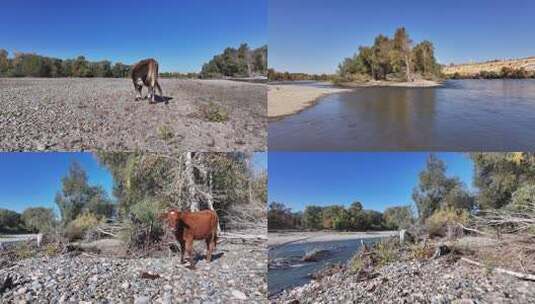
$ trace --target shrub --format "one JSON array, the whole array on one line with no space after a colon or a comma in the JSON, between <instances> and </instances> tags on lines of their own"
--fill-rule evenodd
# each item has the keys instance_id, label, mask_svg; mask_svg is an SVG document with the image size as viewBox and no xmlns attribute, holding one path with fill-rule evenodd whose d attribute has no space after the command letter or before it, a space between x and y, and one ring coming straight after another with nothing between
<instances>
[{"instance_id":1,"label":"shrub","mask_svg":"<svg viewBox=\"0 0 535 304\"><path fill-rule=\"evenodd\" d=\"M160 139L167 141L173 138L174 136L174 134L171 128L167 125L162 125L158 127L158 135Z\"/></svg>"},{"instance_id":2,"label":"shrub","mask_svg":"<svg viewBox=\"0 0 535 304\"><path fill-rule=\"evenodd\" d=\"M49 243L50 244L46 244L43 249L45 255L51 257L49 256L54 256L58 255L61 251L61 250L57 244Z\"/></svg>"},{"instance_id":3,"label":"shrub","mask_svg":"<svg viewBox=\"0 0 535 304\"><path fill-rule=\"evenodd\" d=\"M130 210L129 219L126 229L122 233L121 238L131 247L137 248L144 247L152 243L159 241L164 231L159 216L165 207L159 201L147 199L133 205Z\"/></svg>"},{"instance_id":4,"label":"shrub","mask_svg":"<svg viewBox=\"0 0 535 304\"><path fill-rule=\"evenodd\" d=\"M94 214L90 213L84 213L68 224L65 229L64 233L66 238L70 241L79 240L77 239L82 239L87 231L101 223L101 221Z\"/></svg>"},{"instance_id":5,"label":"shrub","mask_svg":"<svg viewBox=\"0 0 535 304\"><path fill-rule=\"evenodd\" d=\"M454 236L458 236L463 233L462 229L458 224L466 225L469 219L469 215L468 211L464 210L457 209L451 208L444 208L437 211L430 216L426 221L426 226L428 233L432 236L446 236L449 238L453 238Z\"/></svg>"},{"instance_id":6,"label":"shrub","mask_svg":"<svg viewBox=\"0 0 535 304\"><path fill-rule=\"evenodd\" d=\"M32 249L28 243L23 243L23 244L16 246L14 252L18 260L19 259L26 259L35 256L35 251L33 250Z\"/></svg>"},{"instance_id":7,"label":"shrub","mask_svg":"<svg viewBox=\"0 0 535 304\"><path fill-rule=\"evenodd\" d=\"M512 194L511 203L507 206L512 209L518 211L530 211L534 213L533 209L535 205L535 185L531 184L527 184L520 187Z\"/></svg>"},{"instance_id":8,"label":"shrub","mask_svg":"<svg viewBox=\"0 0 535 304\"><path fill-rule=\"evenodd\" d=\"M209 102L209 104L201 107L201 110L203 118L211 122L224 122L228 120L229 119L229 115L227 111L222 107L218 105L213 102Z\"/></svg>"}]
</instances>

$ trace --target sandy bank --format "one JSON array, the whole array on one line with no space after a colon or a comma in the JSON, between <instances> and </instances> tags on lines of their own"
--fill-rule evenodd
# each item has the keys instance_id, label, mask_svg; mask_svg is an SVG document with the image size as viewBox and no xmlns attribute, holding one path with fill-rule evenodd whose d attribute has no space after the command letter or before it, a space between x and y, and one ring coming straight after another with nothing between
<instances>
[{"instance_id":1,"label":"sandy bank","mask_svg":"<svg viewBox=\"0 0 535 304\"><path fill-rule=\"evenodd\" d=\"M276 247L290 243L305 243L318 242L333 241L348 240L372 238L394 236L398 235L398 231L359 232L342 232L320 231L314 232L282 232L268 233L268 241L267 243L268 247Z\"/></svg>"},{"instance_id":2,"label":"sandy bank","mask_svg":"<svg viewBox=\"0 0 535 304\"><path fill-rule=\"evenodd\" d=\"M365 82L353 82L341 83L340 85L344 87L352 88L371 87L404 87L411 88L434 87L438 87L442 85L442 83L438 81L433 81L429 80L419 79L420 80L415 80L411 82L401 82L391 81L377 80Z\"/></svg>"},{"instance_id":3,"label":"sandy bank","mask_svg":"<svg viewBox=\"0 0 535 304\"><path fill-rule=\"evenodd\" d=\"M331 88L320 88L292 85L268 85L268 118L277 118L296 113L312 105L316 100L324 95L349 91L349 89Z\"/></svg>"}]
</instances>

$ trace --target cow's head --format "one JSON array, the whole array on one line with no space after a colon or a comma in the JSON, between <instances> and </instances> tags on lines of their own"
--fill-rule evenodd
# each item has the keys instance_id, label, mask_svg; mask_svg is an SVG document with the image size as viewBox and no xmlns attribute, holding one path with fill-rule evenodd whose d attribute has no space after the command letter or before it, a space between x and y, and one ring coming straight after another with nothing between
<instances>
[{"instance_id":1,"label":"cow's head","mask_svg":"<svg viewBox=\"0 0 535 304\"><path fill-rule=\"evenodd\" d=\"M161 215L160 218L168 223L169 227L175 230L181 218L181 212L175 209L171 209Z\"/></svg>"}]
</instances>

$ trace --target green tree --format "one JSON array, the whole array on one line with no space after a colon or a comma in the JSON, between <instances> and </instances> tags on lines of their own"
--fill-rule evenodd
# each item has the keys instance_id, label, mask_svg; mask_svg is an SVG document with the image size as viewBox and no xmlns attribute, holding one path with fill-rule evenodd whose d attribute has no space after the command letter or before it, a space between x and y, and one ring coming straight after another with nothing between
<instances>
[{"instance_id":1,"label":"green tree","mask_svg":"<svg viewBox=\"0 0 535 304\"><path fill-rule=\"evenodd\" d=\"M11 233L18 232L22 231L23 223L21 219L21 215L18 213L14 211L0 208L0 232L4 232Z\"/></svg>"},{"instance_id":2,"label":"green tree","mask_svg":"<svg viewBox=\"0 0 535 304\"><path fill-rule=\"evenodd\" d=\"M307 206L306 205L303 215L303 224L305 228L317 230L322 228L322 207L311 205Z\"/></svg>"},{"instance_id":3,"label":"green tree","mask_svg":"<svg viewBox=\"0 0 535 304\"><path fill-rule=\"evenodd\" d=\"M424 40L416 45L413 49L412 55L416 71L420 72L424 75L436 74L439 73L439 66L434 56L434 47L432 43L428 40Z\"/></svg>"},{"instance_id":4,"label":"green tree","mask_svg":"<svg viewBox=\"0 0 535 304\"><path fill-rule=\"evenodd\" d=\"M445 207L447 203L456 204L462 204L453 199L457 194L453 193L449 198L448 195L453 189L457 188L456 192L458 192L464 187L457 178L450 178L445 175L446 167L444 162L434 156L434 154L430 154L427 160L426 167L419 175L419 183L413 190L413 194L412 196L418 210L419 221L423 221L433 214L437 210L442 207ZM445 201L447 197L450 201Z\"/></svg>"},{"instance_id":5,"label":"green tree","mask_svg":"<svg viewBox=\"0 0 535 304\"><path fill-rule=\"evenodd\" d=\"M411 72L411 43L412 43L406 30L404 27L401 27L396 30L393 41L393 49L396 55L394 59L396 62L402 61L404 65L405 76L407 81L412 81Z\"/></svg>"},{"instance_id":6,"label":"green tree","mask_svg":"<svg viewBox=\"0 0 535 304\"><path fill-rule=\"evenodd\" d=\"M532 153L510 152L512 153L471 153L470 156L474 163L474 184L479 190L476 199L479 207L483 209L488 208L492 208L497 209L507 205L511 202L512 194L523 185L527 184L535 178L535 155Z\"/></svg>"},{"instance_id":7,"label":"green tree","mask_svg":"<svg viewBox=\"0 0 535 304\"><path fill-rule=\"evenodd\" d=\"M91 213L101 217L105 217L110 215L111 204L104 191L101 187L89 185L87 175L85 171L78 162L72 162L66 176L62 178L62 190L56 194L55 201L60 211L62 221L63 225L75 219L83 213Z\"/></svg>"},{"instance_id":8,"label":"green tree","mask_svg":"<svg viewBox=\"0 0 535 304\"><path fill-rule=\"evenodd\" d=\"M21 219L28 230L34 232L38 232L45 233L51 230L55 224L55 217L54 212L51 208L37 207L32 207L24 210L21 216Z\"/></svg>"},{"instance_id":9,"label":"green tree","mask_svg":"<svg viewBox=\"0 0 535 304\"><path fill-rule=\"evenodd\" d=\"M0 49L0 76L7 76L10 65L9 66L8 52L4 49Z\"/></svg>"},{"instance_id":10,"label":"green tree","mask_svg":"<svg viewBox=\"0 0 535 304\"><path fill-rule=\"evenodd\" d=\"M383 214L385 226L390 229L406 229L413 224L414 220L410 206L396 206L392 207L386 208Z\"/></svg>"}]
</instances>

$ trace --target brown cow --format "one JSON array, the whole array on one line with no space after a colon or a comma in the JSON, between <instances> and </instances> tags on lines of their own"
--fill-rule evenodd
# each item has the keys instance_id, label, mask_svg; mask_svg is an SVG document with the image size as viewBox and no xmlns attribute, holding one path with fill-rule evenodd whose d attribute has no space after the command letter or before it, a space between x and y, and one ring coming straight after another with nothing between
<instances>
[{"instance_id":1,"label":"brown cow","mask_svg":"<svg viewBox=\"0 0 535 304\"><path fill-rule=\"evenodd\" d=\"M184 254L187 253L191 268L194 264L192 254L193 240L205 240L207 247L207 261L211 261L212 257L212 253L215 248L217 241L217 237L218 217L216 212L212 210L205 210L197 212L182 212L176 209L171 209L161 216L168 222L169 227L173 229L175 236L181 247L181 263L184 263Z\"/></svg>"},{"instance_id":2,"label":"brown cow","mask_svg":"<svg viewBox=\"0 0 535 304\"><path fill-rule=\"evenodd\" d=\"M133 66L131 70L131 75L132 79L136 92L136 101L142 99L142 91L143 85L148 86L148 93L149 103L155 103L155 88L157 88L159 92L161 97L163 98L162 90L158 82L159 71L158 70L158 63L155 59L149 58L140 61ZM165 102L167 105L167 98Z\"/></svg>"}]
</instances>

